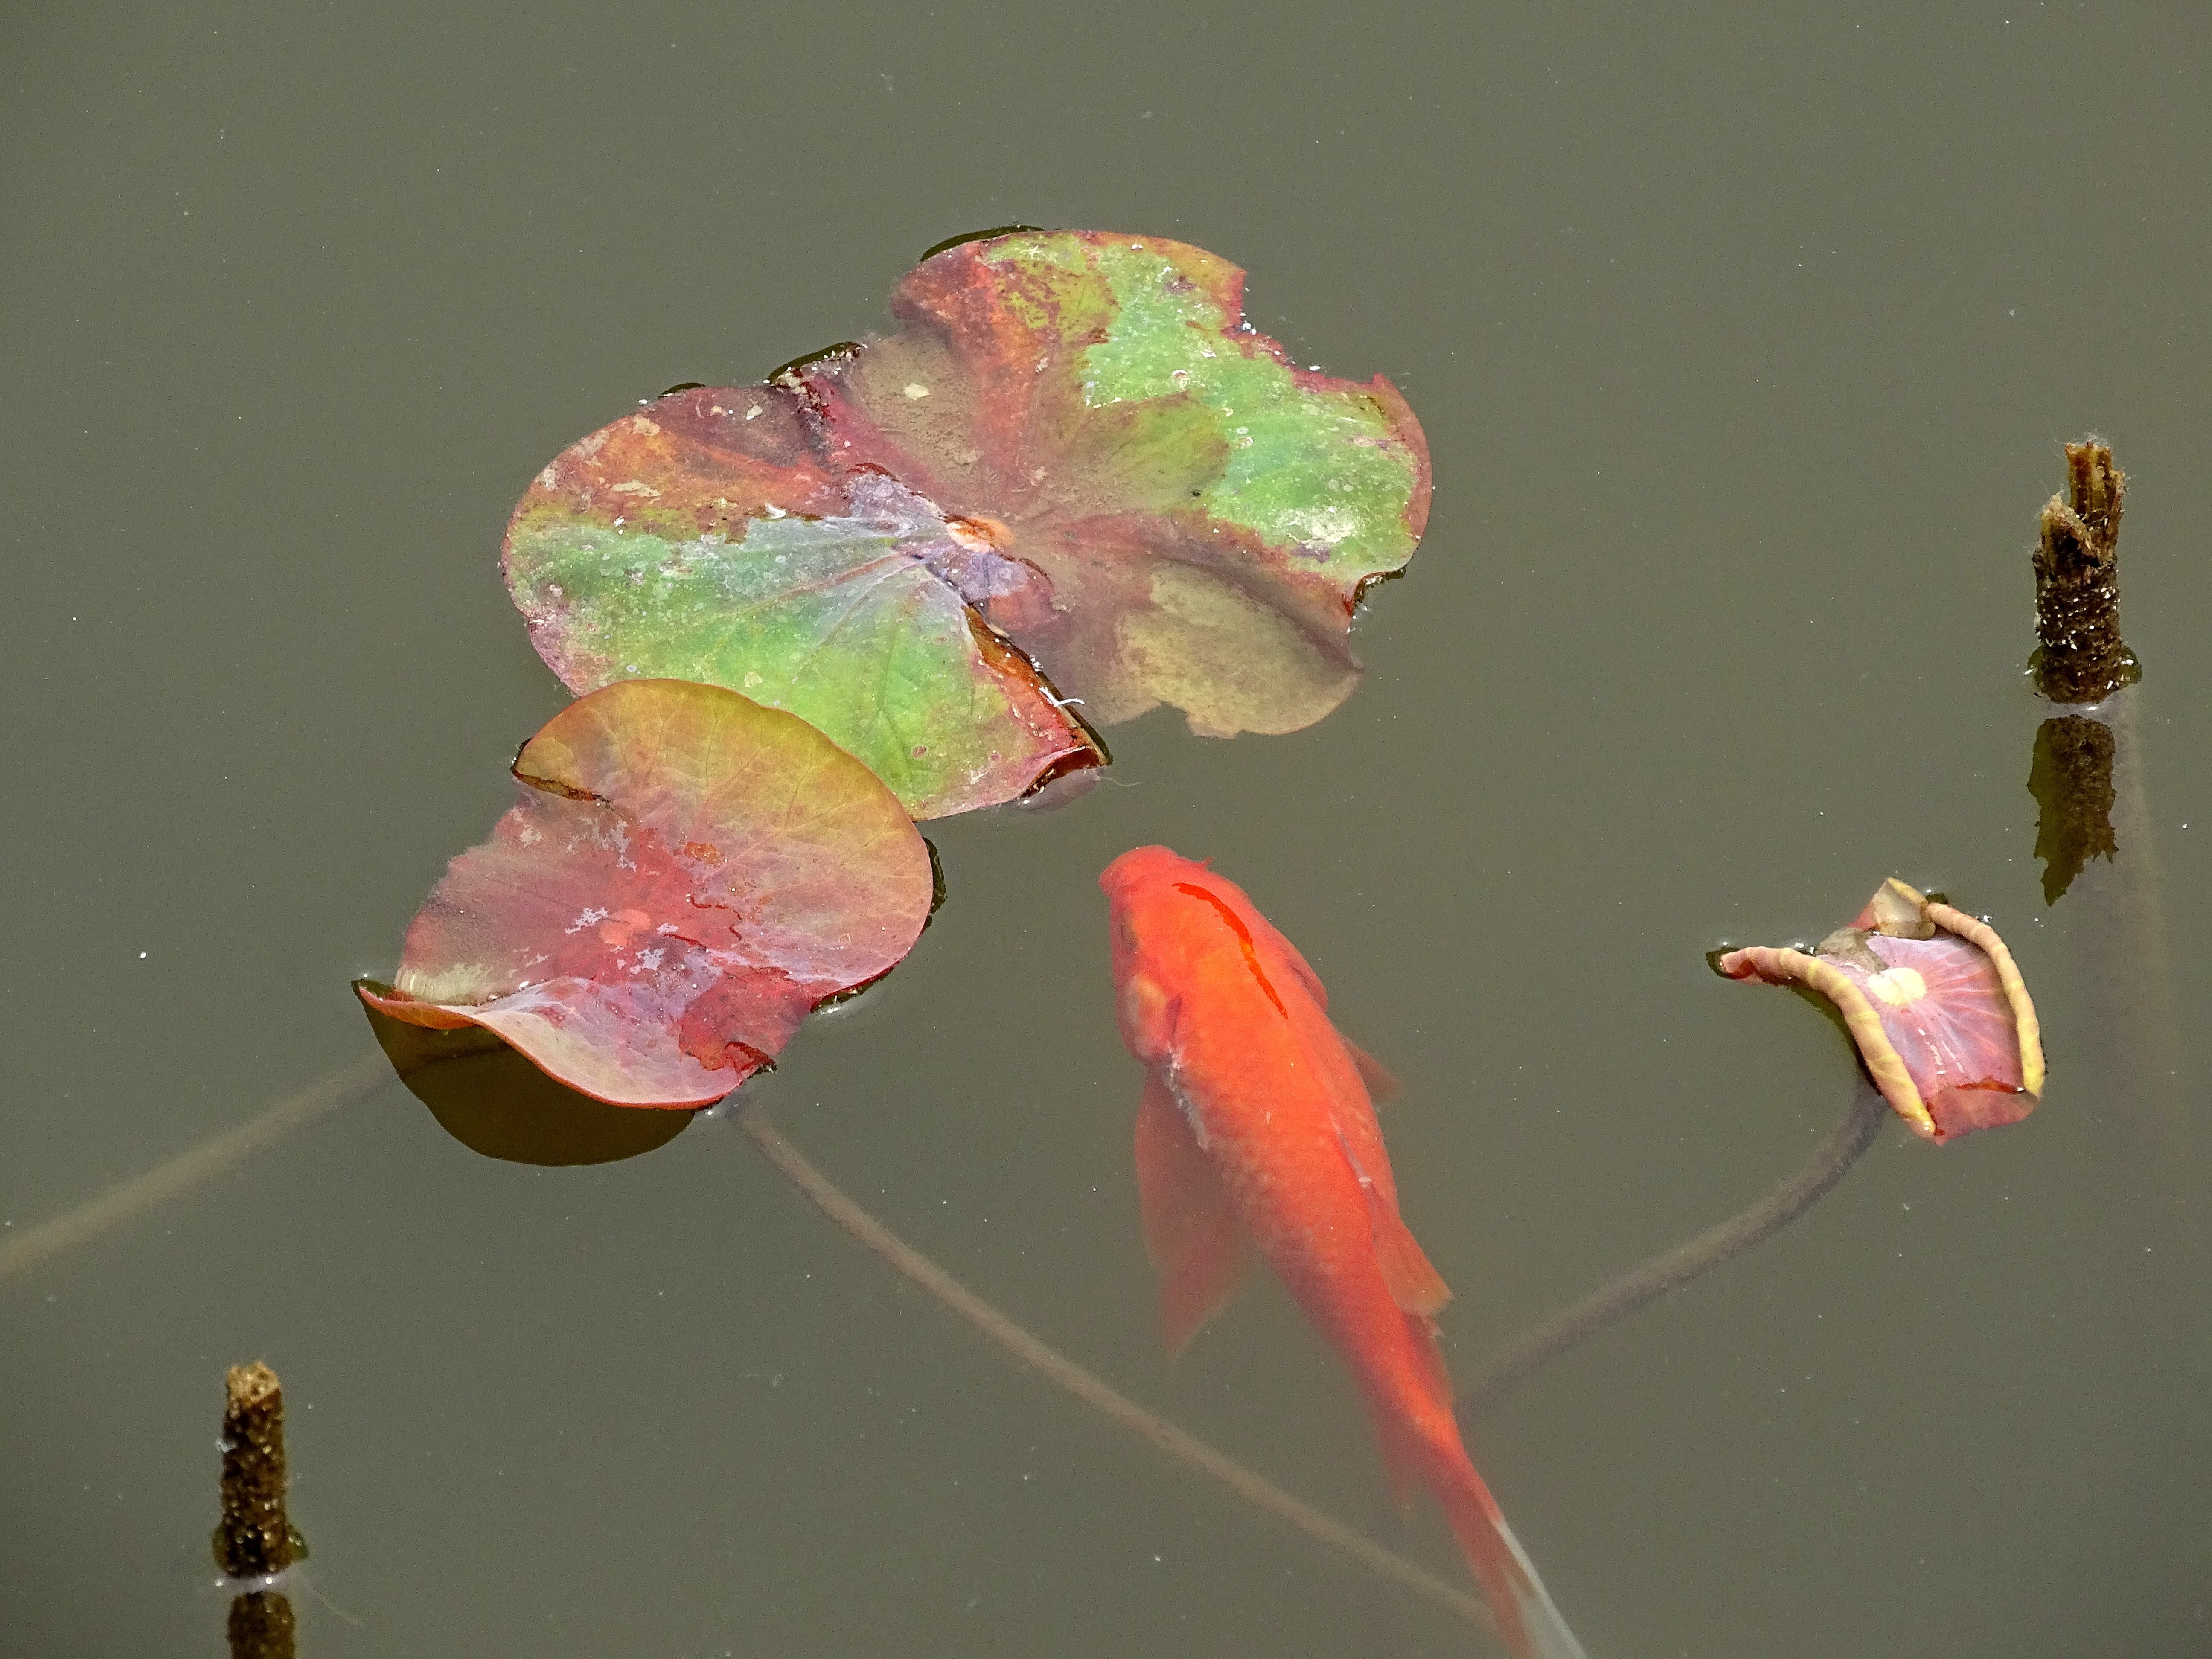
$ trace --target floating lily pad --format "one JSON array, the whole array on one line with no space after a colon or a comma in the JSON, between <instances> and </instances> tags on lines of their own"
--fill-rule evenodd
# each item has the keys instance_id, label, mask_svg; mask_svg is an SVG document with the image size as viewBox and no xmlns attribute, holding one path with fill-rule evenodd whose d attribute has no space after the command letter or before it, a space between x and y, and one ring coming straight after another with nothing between
<instances>
[{"instance_id":1,"label":"floating lily pad","mask_svg":"<svg viewBox=\"0 0 2212 1659\"><path fill-rule=\"evenodd\" d=\"M833 473L805 453L803 403L788 387L682 391L588 436L546 467L518 507L507 536L506 575L541 656L578 693L635 678L673 678L719 684L801 716L872 769L918 818L1008 801L1060 772L1104 758L1080 722L1064 713L1030 660L984 626L963 598L963 580L985 595L1008 574L977 538L881 472Z\"/></svg>"},{"instance_id":2,"label":"floating lily pad","mask_svg":"<svg viewBox=\"0 0 2212 1659\"><path fill-rule=\"evenodd\" d=\"M682 678L720 684L802 715L876 770L919 817L990 805L1106 757L1089 730L1170 702L1203 734L1294 731L1336 708L1358 681L1349 621L1363 586L1404 567L1426 520L1430 471L1420 427L1386 379L1360 385L1299 368L1242 320L1243 272L1202 250L1154 239L1062 231L1014 234L954 246L924 260L894 295L898 333L822 355L756 388L687 388L583 438L544 470L515 510L504 552L505 575L542 656L579 693L630 678Z\"/></svg>"},{"instance_id":3,"label":"floating lily pad","mask_svg":"<svg viewBox=\"0 0 2212 1659\"><path fill-rule=\"evenodd\" d=\"M1428 452L1418 422L1387 379L1356 384L1292 365L1282 348L1243 320L1243 271L1204 250L1161 239L1094 232L1037 232L959 244L923 261L892 296L899 333L805 366L793 376L819 407L837 464L880 466L947 512L979 526L1000 553L1032 567L1043 580L981 603L982 613L1103 724L1127 720L1163 702L1181 708L1202 735L1289 732L1314 722L1341 702L1358 678L1348 625L1361 586L1405 566L1425 524L1430 489Z\"/></svg>"},{"instance_id":4,"label":"floating lily pad","mask_svg":"<svg viewBox=\"0 0 2212 1659\"><path fill-rule=\"evenodd\" d=\"M495 1032L563 1085L618 1106L694 1107L721 1098L779 1052L808 1011L885 973L913 945L928 915L935 882L927 850L900 803L871 772L801 720L717 687L669 680L613 684L571 705L525 745L514 768L523 793L487 842L458 857L410 927L391 994L362 988L363 1000L388 1016L435 1029L476 1024Z\"/></svg>"},{"instance_id":5,"label":"floating lily pad","mask_svg":"<svg viewBox=\"0 0 2212 1659\"><path fill-rule=\"evenodd\" d=\"M1833 1004L1881 1093L1917 1134L1939 1142L1970 1131L2014 1122L2029 1115L2039 1098L2045 1075L2039 1024L2031 999L2007 947L1990 926L1892 878L1850 926L1832 933L1811 954L1788 947L1751 947L1724 952L1714 963L1727 976L1802 986Z\"/></svg>"}]
</instances>

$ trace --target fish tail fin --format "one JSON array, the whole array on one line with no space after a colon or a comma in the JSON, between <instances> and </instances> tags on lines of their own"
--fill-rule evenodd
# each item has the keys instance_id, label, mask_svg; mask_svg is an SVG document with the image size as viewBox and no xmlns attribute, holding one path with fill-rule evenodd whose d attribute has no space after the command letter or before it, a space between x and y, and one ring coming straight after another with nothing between
<instances>
[{"instance_id":1,"label":"fish tail fin","mask_svg":"<svg viewBox=\"0 0 2212 1659\"><path fill-rule=\"evenodd\" d=\"M1516 1659L1588 1659L1585 1651L1550 1598L1527 1554L1512 1533L1481 1479L1462 1455L1455 1478L1432 1482L1432 1488L1497 1619L1502 1639Z\"/></svg>"},{"instance_id":2,"label":"fish tail fin","mask_svg":"<svg viewBox=\"0 0 2212 1659\"><path fill-rule=\"evenodd\" d=\"M1381 1409L1375 1413L1394 1480L1402 1482L1415 1473L1434 1493L1496 1617L1501 1638L1515 1659L1587 1659L1461 1443L1453 1408L1451 1385L1431 1322L1416 1313L1405 1315L1417 1389L1425 1410L1395 1417Z\"/></svg>"}]
</instances>

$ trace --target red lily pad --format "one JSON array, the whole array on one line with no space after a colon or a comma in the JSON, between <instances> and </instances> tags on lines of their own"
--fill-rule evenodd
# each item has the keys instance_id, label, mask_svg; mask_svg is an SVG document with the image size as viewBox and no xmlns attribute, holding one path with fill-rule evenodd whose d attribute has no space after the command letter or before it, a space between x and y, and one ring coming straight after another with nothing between
<instances>
[{"instance_id":1,"label":"red lily pad","mask_svg":"<svg viewBox=\"0 0 2212 1659\"><path fill-rule=\"evenodd\" d=\"M803 720L720 688L670 680L616 684L572 704L525 745L514 767L522 793L486 842L457 857L409 928L390 995L362 988L362 1000L386 1014L422 1026L488 1028L568 1087L617 1106L696 1107L720 1098L778 1054L807 1012L884 974L907 953L928 916L935 881L927 849L897 799L866 768Z\"/></svg>"},{"instance_id":2,"label":"red lily pad","mask_svg":"<svg viewBox=\"0 0 2212 1659\"><path fill-rule=\"evenodd\" d=\"M957 245L925 259L894 295L897 333L806 361L763 387L684 389L588 434L544 470L511 520L502 567L540 654L579 693L630 678L680 678L720 684L802 715L875 769L919 817L994 805L1106 757L1089 730L1170 702L1202 734L1293 731L1329 713L1358 682L1348 626L1361 589L1405 566L1426 520L1430 466L1420 427L1387 379L1357 384L1301 368L1242 319L1243 272L1208 252L1173 241L1086 232L1023 232Z\"/></svg>"},{"instance_id":3,"label":"red lily pad","mask_svg":"<svg viewBox=\"0 0 2212 1659\"><path fill-rule=\"evenodd\" d=\"M1723 953L1715 964L1727 976L1802 986L1833 1003L1877 1087L1915 1132L1938 1143L1967 1132L2019 1121L2039 1103L2045 1075L2039 1024L2031 999L2007 947L1990 926L1892 878L1850 926L1830 934L1811 954L1788 947L1749 947Z\"/></svg>"}]
</instances>

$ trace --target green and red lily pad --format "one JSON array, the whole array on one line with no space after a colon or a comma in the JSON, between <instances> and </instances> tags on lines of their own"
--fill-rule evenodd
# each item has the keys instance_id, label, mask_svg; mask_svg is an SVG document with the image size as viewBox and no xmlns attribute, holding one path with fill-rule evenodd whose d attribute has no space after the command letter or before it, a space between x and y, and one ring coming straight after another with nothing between
<instances>
[{"instance_id":1,"label":"green and red lily pad","mask_svg":"<svg viewBox=\"0 0 2212 1659\"><path fill-rule=\"evenodd\" d=\"M911 947L928 917L936 883L928 850L899 800L871 771L805 721L719 686L653 679L612 684L572 704L525 744L514 767L522 793L486 842L457 857L409 928L391 993L361 988L363 1000L386 1015L428 1028L485 1027L568 1087L615 1105L694 1108L723 1097L781 1051L806 1012L886 973Z\"/></svg>"},{"instance_id":2,"label":"green and red lily pad","mask_svg":"<svg viewBox=\"0 0 2212 1659\"><path fill-rule=\"evenodd\" d=\"M673 678L722 685L802 717L873 769L918 817L936 817L1012 799L1058 773L1103 759L1082 723L1063 711L1032 663L981 623L953 579L975 562L962 528L883 473L833 474L807 453L805 401L788 387L679 391L588 436L544 469L517 508L507 533L504 568L539 654L578 693L635 678Z\"/></svg>"},{"instance_id":3,"label":"green and red lily pad","mask_svg":"<svg viewBox=\"0 0 2212 1659\"><path fill-rule=\"evenodd\" d=\"M804 362L764 386L677 392L588 435L548 466L516 509L503 556L508 585L542 655L579 692L630 677L682 677L720 684L803 715L880 773L919 817L991 805L1105 757L1067 701L1104 726L1168 702L1204 735L1297 730L1339 705L1359 678L1348 626L1362 588L1405 566L1426 521L1430 466L1419 424L1387 379L1357 384L1302 368L1243 320L1243 271L1205 251L1166 240L1088 232L1023 232L956 245L923 261L893 295L897 332Z\"/></svg>"},{"instance_id":4,"label":"green and red lily pad","mask_svg":"<svg viewBox=\"0 0 2212 1659\"><path fill-rule=\"evenodd\" d=\"M1939 1143L1971 1131L2017 1122L2037 1105L2045 1078L2039 1023L2029 994L2007 946L1989 925L1892 878L1850 926L1831 933L1810 953L1787 947L1746 947L1719 955L1714 965L1726 976L1804 987L1834 1005L1878 1089L1915 1133Z\"/></svg>"}]
</instances>

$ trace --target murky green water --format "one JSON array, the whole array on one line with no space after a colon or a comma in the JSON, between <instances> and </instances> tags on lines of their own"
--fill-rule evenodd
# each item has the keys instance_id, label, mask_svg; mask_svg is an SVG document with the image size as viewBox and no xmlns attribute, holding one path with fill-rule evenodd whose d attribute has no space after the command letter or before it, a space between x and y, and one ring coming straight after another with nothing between
<instances>
[{"instance_id":1,"label":"murky green water","mask_svg":"<svg viewBox=\"0 0 2212 1659\"><path fill-rule=\"evenodd\" d=\"M1936 1151L1897 1129L1794 1230L1565 1358L1472 1430L1477 1459L1596 1659L1687 1655L2167 1656L2212 1651L2203 1062L2209 659L2211 26L2192 8L2020 5L1926 20L1908 8L1424 9L555 9L66 8L4 29L6 674L12 719L0 1241L234 1125L370 1049L348 977L390 969L407 916L507 799L507 760L564 698L528 647L493 564L504 518L530 473L575 437L677 380L735 381L878 324L883 294L927 246L1013 219L1176 235L1249 267L1254 322L1340 374L1389 373L1426 423L1439 489L1424 550L1361 620L1365 687L1305 734L1207 744L1161 715L1115 732L1109 782L1066 811L935 825L951 901L891 981L805 1033L759 1094L820 1166L979 1291L1151 1407L1447 1575L1459 1569L1432 1512L1401 1531L1351 1389L1282 1294L1260 1286L1171 1370L1157 1352L1127 1150L1139 1078L1112 1030L1098 869L1142 840L1216 857L1320 968L1346 1027L1407 1085L1386 1119L1409 1220L1460 1295L1444 1326L1462 1370L1531 1321L1746 1203L1793 1170L1850 1103L1851 1071L1832 1030L1790 999L1712 977L1711 945L1819 936L1894 872L1997 919L2041 1003L2053 1083L2027 1124ZM1006 1362L829 1226L723 1122L614 1166L542 1171L475 1157L390 1085L168 1204L2 1284L0 1651L30 1656L220 1652L223 1602L206 1588L222 1367L265 1356L291 1398L295 1516L314 1545L301 1654L1441 1654L1484 1650L1449 1616L1249 1510ZM2157 861L2135 839L2046 910L2032 851L2027 544L2066 439L2097 429L2128 467L2127 634L2148 666L2138 747ZM2148 892L2176 957L2146 973L2127 902Z\"/></svg>"}]
</instances>

